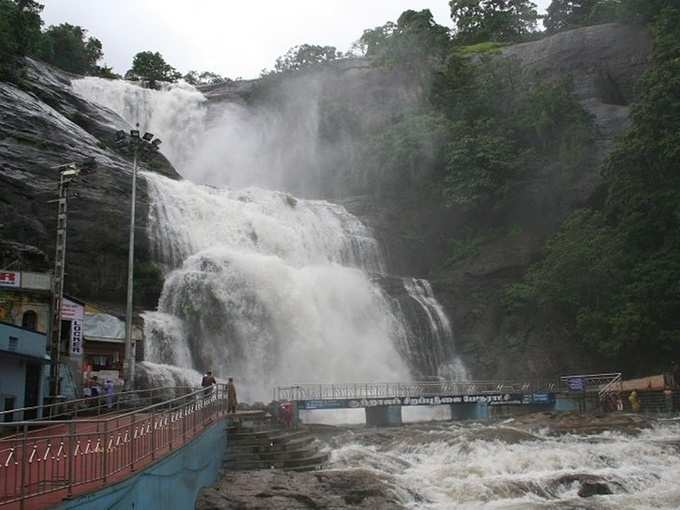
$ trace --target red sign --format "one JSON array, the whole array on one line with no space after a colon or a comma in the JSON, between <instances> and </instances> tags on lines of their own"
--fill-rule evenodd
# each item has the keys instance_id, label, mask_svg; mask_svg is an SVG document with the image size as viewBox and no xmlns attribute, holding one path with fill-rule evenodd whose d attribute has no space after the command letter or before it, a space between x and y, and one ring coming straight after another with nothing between
<instances>
[{"instance_id":1,"label":"red sign","mask_svg":"<svg viewBox=\"0 0 680 510\"><path fill-rule=\"evenodd\" d=\"M19 272L14 272L0 271L0 287L20 287L20 280L21 280Z\"/></svg>"}]
</instances>

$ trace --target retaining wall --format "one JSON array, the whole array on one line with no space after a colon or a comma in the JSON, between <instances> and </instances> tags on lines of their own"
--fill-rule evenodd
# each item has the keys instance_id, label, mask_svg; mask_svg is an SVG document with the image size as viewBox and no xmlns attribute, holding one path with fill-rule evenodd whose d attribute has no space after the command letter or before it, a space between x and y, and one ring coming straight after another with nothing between
<instances>
[{"instance_id":1,"label":"retaining wall","mask_svg":"<svg viewBox=\"0 0 680 510\"><path fill-rule=\"evenodd\" d=\"M65 502L56 508L60 510L76 509L81 510L176 510L193 509L199 490L203 487L214 484L218 479L224 458L226 446L226 432L225 419L222 418L189 443L153 464L144 468L130 478L106 488Z\"/></svg>"}]
</instances>

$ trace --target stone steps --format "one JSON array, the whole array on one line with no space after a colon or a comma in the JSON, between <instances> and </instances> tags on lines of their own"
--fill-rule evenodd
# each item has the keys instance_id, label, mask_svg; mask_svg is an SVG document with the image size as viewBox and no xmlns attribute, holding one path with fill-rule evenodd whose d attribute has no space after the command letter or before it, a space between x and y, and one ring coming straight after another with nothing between
<instances>
[{"instance_id":1,"label":"stone steps","mask_svg":"<svg viewBox=\"0 0 680 510\"><path fill-rule=\"evenodd\" d=\"M228 471L275 469L301 471L318 470L327 462L329 457L328 453L320 451L315 437L305 430L284 430L270 426L259 428L240 425L228 428L228 437L227 448L223 468Z\"/></svg>"}]
</instances>

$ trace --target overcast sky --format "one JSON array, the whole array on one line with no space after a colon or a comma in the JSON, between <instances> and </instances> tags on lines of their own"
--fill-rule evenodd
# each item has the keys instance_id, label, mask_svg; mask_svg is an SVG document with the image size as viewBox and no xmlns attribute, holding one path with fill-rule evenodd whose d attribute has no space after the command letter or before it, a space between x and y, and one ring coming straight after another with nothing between
<instances>
[{"instance_id":1,"label":"overcast sky","mask_svg":"<svg viewBox=\"0 0 680 510\"><path fill-rule=\"evenodd\" d=\"M46 25L68 22L85 28L103 43L105 63L113 67L116 72L123 73L129 68L134 53L145 50L160 51L168 62L183 73L189 70L208 70L233 78L239 77L248 78L257 77L263 68L272 68L276 58L292 46L303 43L329 45L345 52L366 28L371 28L395 19L406 9L431 9L438 23L450 26L448 0L171 0L44 0L45 6L43 15ZM537 0L543 10L551 0Z\"/></svg>"}]
</instances>

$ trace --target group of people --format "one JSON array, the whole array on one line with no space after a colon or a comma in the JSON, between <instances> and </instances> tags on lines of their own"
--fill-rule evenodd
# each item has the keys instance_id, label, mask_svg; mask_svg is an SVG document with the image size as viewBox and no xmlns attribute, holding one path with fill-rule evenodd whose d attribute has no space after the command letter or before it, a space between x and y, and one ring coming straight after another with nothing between
<instances>
[{"instance_id":1,"label":"group of people","mask_svg":"<svg viewBox=\"0 0 680 510\"><path fill-rule=\"evenodd\" d=\"M100 385L98 377L99 376L93 375L87 379L83 387L83 394L85 398L105 396L107 409L113 407L113 399L115 388L113 381L107 378L102 386Z\"/></svg>"},{"instance_id":2,"label":"group of people","mask_svg":"<svg viewBox=\"0 0 680 510\"><path fill-rule=\"evenodd\" d=\"M232 377L230 377L226 386L227 396L227 413L235 413L238 404L237 397L236 388ZM217 381L210 370L203 376L201 384L205 396L210 396L213 392L213 388L217 383Z\"/></svg>"}]
</instances>

